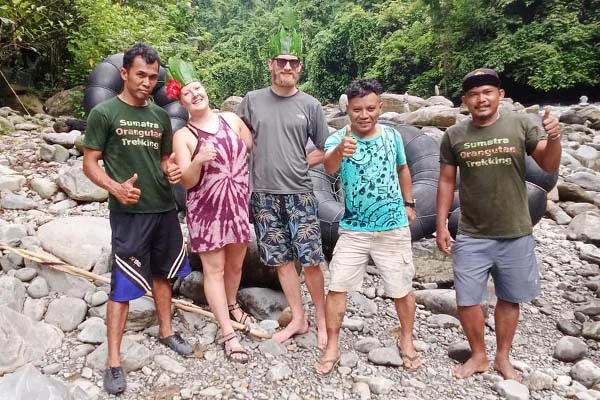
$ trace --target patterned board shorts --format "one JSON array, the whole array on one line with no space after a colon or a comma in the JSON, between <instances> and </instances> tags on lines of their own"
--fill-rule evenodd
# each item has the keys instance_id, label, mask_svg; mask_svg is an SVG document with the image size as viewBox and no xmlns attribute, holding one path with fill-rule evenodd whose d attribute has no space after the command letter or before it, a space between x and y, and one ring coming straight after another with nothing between
<instances>
[{"instance_id":1,"label":"patterned board shorts","mask_svg":"<svg viewBox=\"0 0 600 400\"><path fill-rule=\"evenodd\" d=\"M289 194L276 194L253 192L250 199L250 210L253 217L260 257L262 263L269 266L278 266L293 262L296 258L302 267L318 265L324 261L321 238L320 222L317 216L317 202L313 193Z\"/></svg>"}]
</instances>

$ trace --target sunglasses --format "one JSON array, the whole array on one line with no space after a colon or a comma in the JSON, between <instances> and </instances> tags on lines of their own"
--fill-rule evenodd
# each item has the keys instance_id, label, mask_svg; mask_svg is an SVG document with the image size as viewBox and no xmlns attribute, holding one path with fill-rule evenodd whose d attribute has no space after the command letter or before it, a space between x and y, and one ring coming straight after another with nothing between
<instances>
[{"instance_id":1,"label":"sunglasses","mask_svg":"<svg viewBox=\"0 0 600 400\"><path fill-rule=\"evenodd\" d=\"M301 62L301 60L297 59L291 59L291 60L280 58L273 58L274 62L275 60L279 68L284 68L288 62L292 69L298 68Z\"/></svg>"}]
</instances>

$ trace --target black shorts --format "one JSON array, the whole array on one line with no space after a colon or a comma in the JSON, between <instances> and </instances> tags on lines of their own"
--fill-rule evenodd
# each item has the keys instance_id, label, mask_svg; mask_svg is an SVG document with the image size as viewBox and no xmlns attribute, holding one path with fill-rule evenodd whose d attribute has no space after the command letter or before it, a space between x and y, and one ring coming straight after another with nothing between
<instances>
[{"instance_id":1,"label":"black shorts","mask_svg":"<svg viewBox=\"0 0 600 400\"><path fill-rule=\"evenodd\" d=\"M110 296L111 300L119 302L126 302L143 296L152 286L152 277L160 277L170 279L180 276L186 276L190 271L187 255L176 210L166 212L143 214L110 212L110 223L112 231L112 249L114 260L112 267L111 292Z\"/></svg>"}]
</instances>

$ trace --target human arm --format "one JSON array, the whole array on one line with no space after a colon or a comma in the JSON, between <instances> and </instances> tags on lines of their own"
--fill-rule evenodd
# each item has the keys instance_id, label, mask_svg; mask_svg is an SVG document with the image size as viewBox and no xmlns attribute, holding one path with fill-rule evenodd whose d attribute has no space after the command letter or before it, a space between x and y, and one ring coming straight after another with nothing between
<instances>
[{"instance_id":1,"label":"human arm","mask_svg":"<svg viewBox=\"0 0 600 400\"><path fill-rule=\"evenodd\" d=\"M139 201L141 194L141 190L133 186L137 179L137 173L123 183L119 183L108 176L108 174L100 167L98 163L103 154L100 150L84 148L83 173L94 183L98 186L106 190L116 198L121 203L125 205L131 205L135 204Z\"/></svg>"},{"instance_id":2,"label":"human arm","mask_svg":"<svg viewBox=\"0 0 600 400\"><path fill-rule=\"evenodd\" d=\"M447 255L451 255L451 236L447 226L447 220L454 197L455 184L457 167L454 165L441 163L436 202L436 242L439 249Z\"/></svg>"},{"instance_id":3,"label":"human arm","mask_svg":"<svg viewBox=\"0 0 600 400\"><path fill-rule=\"evenodd\" d=\"M560 138L560 129L558 120L550 116L550 106L547 106L542 120L542 124L548 137L548 140L539 140L536 145L534 150L531 155L539 166L546 172L554 172L558 171L560 164L562 148Z\"/></svg>"},{"instance_id":4,"label":"human arm","mask_svg":"<svg viewBox=\"0 0 600 400\"><path fill-rule=\"evenodd\" d=\"M414 202L412 191L412 181L408 164L404 164L397 166L398 177L403 200L409 202ZM405 206L405 208L407 215L409 223L410 225L415 220L416 216L416 211L414 207Z\"/></svg>"},{"instance_id":5,"label":"human arm","mask_svg":"<svg viewBox=\"0 0 600 400\"><path fill-rule=\"evenodd\" d=\"M325 161L324 160L325 152L323 149L315 149L307 155L307 162L310 168L320 164Z\"/></svg>"},{"instance_id":6,"label":"human arm","mask_svg":"<svg viewBox=\"0 0 600 400\"><path fill-rule=\"evenodd\" d=\"M202 176L203 170L203 165L206 161L210 161L216 159L216 151L213 146L208 145L203 140L196 156L192 160L192 156L196 143L196 139L190 131L186 128L182 128L175 133L173 140L173 148L177 164L181 170L181 182L186 189L190 189L197 185Z\"/></svg>"},{"instance_id":7,"label":"human arm","mask_svg":"<svg viewBox=\"0 0 600 400\"><path fill-rule=\"evenodd\" d=\"M344 157L352 157L357 147L357 141L351 137L351 133L350 126L346 126L344 131L340 130L326 140L325 145L326 152L324 156L324 169L329 174L335 174L339 169Z\"/></svg>"},{"instance_id":8,"label":"human arm","mask_svg":"<svg viewBox=\"0 0 600 400\"><path fill-rule=\"evenodd\" d=\"M325 119L321 105L317 102L314 106L314 110L310 115L309 132L309 136L314 144L316 149L307 155L307 162L311 168L324 162L325 151L324 148L325 143L329 135L329 128Z\"/></svg>"}]
</instances>

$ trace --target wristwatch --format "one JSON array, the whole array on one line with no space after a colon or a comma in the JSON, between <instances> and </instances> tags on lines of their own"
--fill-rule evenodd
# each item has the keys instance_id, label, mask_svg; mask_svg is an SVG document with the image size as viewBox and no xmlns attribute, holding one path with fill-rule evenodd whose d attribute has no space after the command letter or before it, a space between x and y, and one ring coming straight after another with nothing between
<instances>
[{"instance_id":1,"label":"wristwatch","mask_svg":"<svg viewBox=\"0 0 600 400\"><path fill-rule=\"evenodd\" d=\"M416 204L416 199L411 200L413 201L404 201L404 205L405 207L409 207L414 209Z\"/></svg>"}]
</instances>

